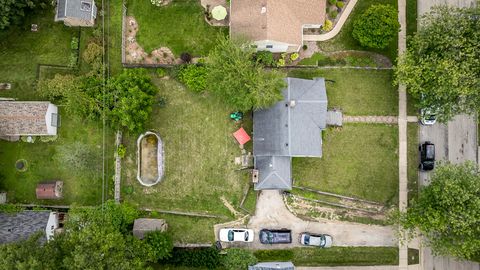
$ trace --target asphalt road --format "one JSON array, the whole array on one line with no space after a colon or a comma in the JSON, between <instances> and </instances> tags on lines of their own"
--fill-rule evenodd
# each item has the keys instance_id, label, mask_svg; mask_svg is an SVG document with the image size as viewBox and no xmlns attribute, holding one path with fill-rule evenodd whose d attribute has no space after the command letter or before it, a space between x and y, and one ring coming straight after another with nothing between
<instances>
[{"instance_id":1,"label":"asphalt road","mask_svg":"<svg viewBox=\"0 0 480 270\"><path fill-rule=\"evenodd\" d=\"M435 144L437 161L447 160L453 163L461 163L468 160L477 162L477 153L478 149L477 140L477 133L476 118L469 116L461 115L456 117L445 125L441 124L436 124L432 126L421 126L419 139L421 144L425 141L430 141ZM480 270L480 264L467 261L458 261L449 257L439 257L433 256L429 248L423 248L423 255L421 264L425 270ZM474 6L475 0L418 0L417 5L417 9L419 17L430 10L432 6L441 5L449 5L459 7L465 7ZM419 184L422 186L428 185L430 173L419 172Z\"/></svg>"}]
</instances>

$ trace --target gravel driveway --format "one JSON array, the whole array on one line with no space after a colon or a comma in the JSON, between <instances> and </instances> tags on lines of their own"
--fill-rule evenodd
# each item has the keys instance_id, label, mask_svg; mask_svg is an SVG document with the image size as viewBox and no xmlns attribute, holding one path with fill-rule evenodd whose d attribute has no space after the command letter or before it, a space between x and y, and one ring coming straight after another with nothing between
<instances>
[{"instance_id":1,"label":"gravel driveway","mask_svg":"<svg viewBox=\"0 0 480 270\"><path fill-rule=\"evenodd\" d=\"M254 230L255 234L254 242L249 244L241 243L234 244L235 246L248 247L254 249L284 249L301 246L299 242L299 236L301 232L324 233L333 236L333 245L338 246L397 246L398 242L395 237L393 228L386 226L369 225L347 222L338 221L312 222L303 220L293 215L286 207L283 200L283 197L279 191L271 190L265 190L261 192L257 202L255 216L251 217L246 227ZM266 245L260 243L258 235L259 231L264 228L275 229L286 228L292 230L292 236L293 240L291 244Z\"/></svg>"}]
</instances>

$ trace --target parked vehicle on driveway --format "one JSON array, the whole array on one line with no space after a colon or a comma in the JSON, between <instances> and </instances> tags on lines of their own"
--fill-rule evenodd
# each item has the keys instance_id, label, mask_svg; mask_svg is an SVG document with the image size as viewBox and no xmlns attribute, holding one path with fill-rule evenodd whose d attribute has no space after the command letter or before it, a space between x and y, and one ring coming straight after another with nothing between
<instances>
[{"instance_id":1,"label":"parked vehicle on driveway","mask_svg":"<svg viewBox=\"0 0 480 270\"><path fill-rule=\"evenodd\" d=\"M434 169L435 157L435 146L432 142L427 141L425 142L419 146L420 156L420 163L419 168L422 170L427 171L432 170Z\"/></svg>"},{"instance_id":2,"label":"parked vehicle on driveway","mask_svg":"<svg viewBox=\"0 0 480 270\"><path fill-rule=\"evenodd\" d=\"M262 229L260 232L260 242L264 244L273 244L292 243L292 239L291 230L284 229L278 230Z\"/></svg>"},{"instance_id":3,"label":"parked vehicle on driveway","mask_svg":"<svg viewBox=\"0 0 480 270\"><path fill-rule=\"evenodd\" d=\"M249 229L245 229L239 228L240 229L232 228L225 228L220 230L219 235L220 241L225 242L253 242L254 237L254 233L253 230Z\"/></svg>"},{"instance_id":4,"label":"parked vehicle on driveway","mask_svg":"<svg viewBox=\"0 0 480 270\"><path fill-rule=\"evenodd\" d=\"M420 120L421 124L426 125L434 125L436 122L436 114L430 109L426 108L420 110Z\"/></svg>"},{"instance_id":5,"label":"parked vehicle on driveway","mask_svg":"<svg viewBox=\"0 0 480 270\"><path fill-rule=\"evenodd\" d=\"M332 246L332 244L333 240L331 236L326 234L312 234L307 232L300 234L300 242L302 245L319 247L324 248L328 248Z\"/></svg>"}]
</instances>

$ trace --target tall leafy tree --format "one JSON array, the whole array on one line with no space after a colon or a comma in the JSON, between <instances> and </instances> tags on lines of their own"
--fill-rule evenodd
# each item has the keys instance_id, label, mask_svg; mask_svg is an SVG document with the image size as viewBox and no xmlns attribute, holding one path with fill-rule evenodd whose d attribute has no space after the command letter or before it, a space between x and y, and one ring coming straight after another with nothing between
<instances>
[{"instance_id":1,"label":"tall leafy tree","mask_svg":"<svg viewBox=\"0 0 480 270\"><path fill-rule=\"evenodd\" d=\"M362 46L367 47L381 49L387 47L397 34L399 30L400 26L398 22L397 10L391 5L386 5L378 4L370 7L357 19L354 22L352 35Z\"/></svg>"},{"instance_id":2,"label":"tall leafy tree","mask_svg":"<svg viewBox=\"0 0 480 270\"><path fill-rule=\"evenodd\" d=\"M458 8L442 6L436 8L421 18L419 29L412 39L405 54L400 57L396 69L397 81L406 85L408 90L412 96L418 99L420 108L430 108L436 111L438 119L442 121L447 121L457 114L464 113L472 114L478 111L480 107L480 21L479 17L480 11L479 7L475 8Z\"/></svg>"},{"instance_id":3,"label":"tall leafy tree","mask_svg":"<svg viewBox=\"0 0 480 270\"><path fill-rule=\"evenodd\" d=\"M431 184L423 189L420 193L417 201L413 201L412 205L408 208L406 214L402 216L401 223L405 231L411 233L417 228L426 238L427 243L435 253L469 259L480 254L480 175L477 166L471 163L466 163L459 165L447 164L436 169L431 179Z\"/></svg>"},{"instance_id":4,"label":"tall leafy tree","mask_svg":"<svg viewBox=\"0 0 480 270\"><path fill-rule=\"evenodd\" d=\"M40 1L26 0L0 0L0 30L6 29L13 23L17 23L21 21L25 15L27 10L35 8L35 4Z\"/></svg>"},{"instance_id":5,"label":"tall leafy tree","mask_svg":"<svg viewBox=\"0 0 480 270\"><path fill-rule=\"evenodd\" d=\"M225 101L232 109L245 110L267 108L282 99L281 91L285 86L283 79L283 75L279 72L274 70L270 71L264 70L261 64L255 62L253 57L254 51L247 42L229 39L224 37L220 37L217 42L217 45L210 53L207 60L207 89L217 96Z\"/></svg>"},{"instance_id":6,"label":"tall leafy tree","mask_svg":"<svg viewBox=\"0 0 480 270\"><path fill-rule=\"evenodd\" d=\"M157 88L152 83L150 78L144 69L126 69L121 74L109 81L108 86L109 94L113 96L114 101L113 106L109 113L109 119L113 128L124 128L131 132L141 132L146 122L150 117L152 110L152 106L154 102L154 98L157 92Z\"/></svg>"}]
</instances>

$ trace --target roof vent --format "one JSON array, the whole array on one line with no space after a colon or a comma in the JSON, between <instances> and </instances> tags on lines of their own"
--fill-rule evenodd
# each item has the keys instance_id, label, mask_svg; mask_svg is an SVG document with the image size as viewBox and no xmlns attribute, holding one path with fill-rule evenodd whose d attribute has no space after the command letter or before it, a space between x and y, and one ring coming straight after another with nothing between
<instances>
[{"instance_id":1,"label":"roof vent","mask_svg":"<svg viewBox=\"0 0 480 270\"><path fill-rule=\"evenodd\" d=\"M261 10L261 14L265 14L267 11L267 10L266 6L262 6Z\"/></svg>"},{"instance_id":2,"label":"roof vent","mask_svg":"<svg viewBox=\"0 0 480 270\"><path fill-rule=\"evenodd\" d=\"M289 106L292 108L296 106L296 101L294 100L290 100L289 102Z\"/></svg>"},{"instance_id":3,"label":"roof vent","mask_svg":"<svg viewBox=\"0 0 480 270\"><path fill-rule=\"evenodd\" d=\"M83 11L91 11L91 3L82 1L81 4L80 10L81 9Z\"/></svg>"}]
</instances>

